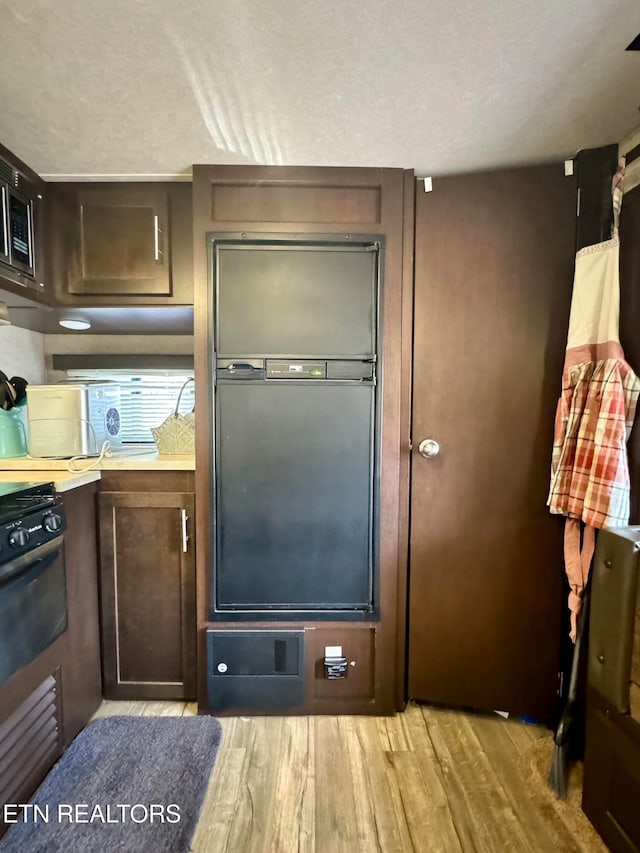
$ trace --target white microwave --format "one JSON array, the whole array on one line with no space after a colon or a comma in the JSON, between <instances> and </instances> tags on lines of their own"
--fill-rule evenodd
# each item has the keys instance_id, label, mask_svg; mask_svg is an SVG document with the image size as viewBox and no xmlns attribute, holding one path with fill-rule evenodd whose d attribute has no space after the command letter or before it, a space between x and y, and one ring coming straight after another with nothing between
<instances>
[{"instance_id":1,"label":"white microwave","mask_svg":"<svg viewBox=\"0 0 640 853\"><path fill-rule=\"evenodd\" d=\"M87 381L82 383L64 382L52 385L28 385L26 390L27 398L28 434L29 456L37 458L69 458L77 456L98 456L107 441L111 448L120 448L122 444L120 422L120 387L117 382Z\"/></svg>"}]
</instances>

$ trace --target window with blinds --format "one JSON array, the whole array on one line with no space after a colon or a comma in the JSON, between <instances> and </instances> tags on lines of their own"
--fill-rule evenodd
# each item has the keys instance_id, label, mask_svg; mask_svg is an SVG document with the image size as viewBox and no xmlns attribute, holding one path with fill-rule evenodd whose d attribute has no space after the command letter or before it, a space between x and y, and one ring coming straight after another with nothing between
<instances>
[{"instance_id":1,"label":"window with blinds","mask_svg":"<svg viewBox=\"0 0 640 853\"><path fill-rule=\"evenodd\" d=\"M93 369L95 370L67 370L68 380L80 381L93 380L108 380L117 382L120 386L121 398L120 413L122 441L126 444L154 443L150 428L159 426L175 409L181 390L189 378L193 378L193 372L172 370L142 370L134 372L119 370ZM195 407L194 382L189 382L184 389L180 400L179 413L186 414Z\"/></svg>"}]
</instances>

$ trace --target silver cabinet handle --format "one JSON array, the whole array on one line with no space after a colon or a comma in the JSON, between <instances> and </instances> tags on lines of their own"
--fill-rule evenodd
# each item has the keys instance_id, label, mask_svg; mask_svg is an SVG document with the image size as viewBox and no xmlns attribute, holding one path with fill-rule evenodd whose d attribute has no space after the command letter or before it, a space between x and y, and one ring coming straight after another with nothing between
<instances>
[{"instance_id":1,"label":"silver cabinet handle","mask_svg":"<svg viewBox=\"0 0 640 853\"><path fill-rule=\"evenodd\" d=\"M33 243L34 237L33 216L31 204L29 203L27 207L28 233L28 247L29 267L31 272L35 274L35 266L34 247Z\"/></svg>"},{"instance_id":2,"label":"silver cabinet handle","mask_svg":"<svg viewBox=\"0 0 640 853\"><path fill-rule=\"evenodd\" d=\"M182 543L182 549L183 553L188 553L188 541L189 539L187 529L188 517L186 509L181 509L181 521Z\"/></svg>"},{"instance_id":3,"label":"silver cabinet handle","mask_svg":"<svg viewBox=\"0 0 640 853\"><path fill-rule=\"evenodd\" d=\"M425 439L420 442L418 450L421 455L425 458L430 459L437 457L440 451L440 446L438 442L432 439Z\"/></svg>"},{"instance_id":4,"label":"silver cabinet handle","mask_svg":"<svg viewBox=\"0 0 640 853\"><path fill-rule=\"evenodd\" d=\"M7 202L5 186L1 187L2 203L2 226L4 230L5 244L5 255L8 256L10 249L10 239L8 223Z\"/></svg>"},{"instance_id":5,"label":"silver cabinet handle","mask_svg":"<svg viewBox=\"0 0 640 853\"><path fill-rule=\"evenodd\" d=\"M161 253L160 249L159 240L160 231L159 224L159 217L156 215L154 215L154 256L156 261L160 260Z\"/></svg>"}]
</instances>

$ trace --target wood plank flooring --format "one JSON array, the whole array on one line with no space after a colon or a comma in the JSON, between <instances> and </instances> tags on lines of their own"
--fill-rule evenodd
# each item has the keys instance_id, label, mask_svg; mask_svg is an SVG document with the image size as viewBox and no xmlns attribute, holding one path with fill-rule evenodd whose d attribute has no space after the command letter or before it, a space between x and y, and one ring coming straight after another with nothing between
<instances>
[{"instance_id":1,"label":"wood plank flooring","mask_svg":"<svg viewBox=\"0 0 640 853\"><path fill-rule=\"evenodd\" d=\"M223 739L192 845L194 853L433 853L548 853L590 853L604 849L598 843L573 836L569 826L547 798L529 795L530 779L519 756L537 739L548 734L545 729L487 715L472 714L411 704L404 713L391 717L284 717L222 718ZM180 703L104 701L97 714L179 715L196 713L196 705Z\"/></svg>"}]
</instances>

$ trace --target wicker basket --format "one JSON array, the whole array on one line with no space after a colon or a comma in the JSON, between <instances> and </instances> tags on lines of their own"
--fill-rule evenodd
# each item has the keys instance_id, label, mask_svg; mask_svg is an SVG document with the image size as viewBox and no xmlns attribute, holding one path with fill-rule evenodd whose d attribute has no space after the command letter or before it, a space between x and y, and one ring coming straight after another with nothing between
<instances>
[{"instance_id":1,"label":"wicker basket","mask_svg":"<svg viewBox=\"0 0 640 853\"><path fill-rule=\"evenodd\" d=\"M194 381L191 377L185 382L180 390L174 412L159 426L151 429L152 434L159 453L163 455L190 454L195 453L195 417L193 412L183 415L179 414L179 408L182 395L188 384Z\"/></svg>"}]
</instances>

